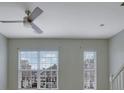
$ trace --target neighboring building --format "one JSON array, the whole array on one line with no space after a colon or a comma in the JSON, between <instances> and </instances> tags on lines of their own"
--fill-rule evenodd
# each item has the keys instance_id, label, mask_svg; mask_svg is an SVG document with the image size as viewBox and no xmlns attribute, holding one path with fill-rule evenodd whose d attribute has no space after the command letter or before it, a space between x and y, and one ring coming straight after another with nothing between
<instances>
[{"instance_id":1,"label":"neighboring building","mask_svg":"<svg viewBox=\"0 0 124 93\"><path fill-rule=\"evenodd\" d=\"M18 81L21 81L21 84L19 84L21 88L31 88L32 87L32 83L31 79L32 81L32 77L31 64L30 66L28 60L22 60L20 61L20 65L19 78L20 80Z\"/></svg>"},{"instance_id":2,"label":"neighboring building","mask_svg":"<svg viewBox=\"0 0 124 93\"><path fill-rule=\"evenodd\" d=\"M42 88L46 88L44 87L48 88L52 88L50 87L55 88L57 87L57 66L55 63L54 65L50 67L43 71L41 71L40 76L41 81L40 79L41 83L40 87Z\"/></svg>"},{"instance_id":3,"label":"neighboring building","mask_svg":"<svg viewBox=\"0 0 124 93\"><path fill-rule=\"evenodd\" d=\"M28 60L21 60L20 62L20 66L19 79L19 83L21 80L21 83L19 85L20 88L37 88L37 78L38 80L37 75L37 70L32 70L31 68L31 64L30 66ZM40 73L40 88L52 88L50 87L55 88L57 87L57 66L55 63L54 65L46 69L41 70Z\"/></svg>"}]
</instances>

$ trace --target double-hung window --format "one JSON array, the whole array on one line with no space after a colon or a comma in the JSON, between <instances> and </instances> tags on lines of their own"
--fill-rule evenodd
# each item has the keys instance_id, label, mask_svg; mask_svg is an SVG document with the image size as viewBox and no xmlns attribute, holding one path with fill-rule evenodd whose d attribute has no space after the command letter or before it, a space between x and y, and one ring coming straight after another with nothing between
<instances>
[{"instance_id":1,"label":"double-hung window","mask_svg":"<svg viewBox=\"0 0 124 93\"><path fill-rule=\"evenodd\" d=\"M83 74L84 77L84 81L83 88L86 89L96 89L96 60L97 62L96 57L96 52L92 51L85 51L84 54L84 58L83 56L84 60L84 64L83 68L85 69L83 69L84 75Z\"/></svg>"},{"instance_id":2,"label":"double-hung window","mask_svg":"<svg viewBox=\"0 0 124 93\"><path fill-rule=\"evenodd\" d=\"M19 50L18 56L19 54L18 70L18 88L21 89L58 89L58 51L52 51L50 50L51 51L44 50L46 51L39 50L37 51L33 50L35 51L25 50Z\"/></svg>"}]
</instances>

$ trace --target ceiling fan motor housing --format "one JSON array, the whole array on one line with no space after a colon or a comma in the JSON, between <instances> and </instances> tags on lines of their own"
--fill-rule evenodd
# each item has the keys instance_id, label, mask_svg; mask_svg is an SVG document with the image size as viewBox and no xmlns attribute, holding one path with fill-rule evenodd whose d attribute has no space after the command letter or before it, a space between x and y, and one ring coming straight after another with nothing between
<instances>
[{"instance_id":1,"label":"ceiling fan motor housing","mask_svg":"<svg viewBox=\"0 0 124 93\"><path fill-rule=\"evenodd\" d=\"M23 22L25 27L29 27L27 28L31 27L31 19L30 21L29 17L25 16L27 17L24 17L24 21Z\"/></svg>"}]
</instances>

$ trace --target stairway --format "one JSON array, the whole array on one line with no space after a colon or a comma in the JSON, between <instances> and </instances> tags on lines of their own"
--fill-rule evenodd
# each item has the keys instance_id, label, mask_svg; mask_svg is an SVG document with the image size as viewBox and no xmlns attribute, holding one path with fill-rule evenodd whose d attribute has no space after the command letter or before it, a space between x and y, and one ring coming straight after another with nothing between
<instances>
[{"instance_id":1,"label":"stairway","mask_svg":"<svg viewBox=\"0 0 124 93\"><path fill-rule=\"evenodd\" d=\"M124 65L123 65L118 72L114 75L112 75L110 85L111 83L111 90L124 90Z\"/></svg>"}]
</instances>

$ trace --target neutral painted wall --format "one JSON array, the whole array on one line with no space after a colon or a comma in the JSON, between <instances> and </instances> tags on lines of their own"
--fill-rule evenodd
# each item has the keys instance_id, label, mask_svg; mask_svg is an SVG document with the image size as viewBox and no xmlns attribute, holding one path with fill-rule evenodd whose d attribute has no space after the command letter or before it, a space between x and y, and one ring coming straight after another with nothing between
<instances>
[{"instance_id":1,"label":"neutral painted wall","mask_svg":"<svg viewBox=\"0 0 124 93\"><path fill-rule=\"evenodd\" d=\"M18 55L17 57L18 48L57 48L59 49L60 56L59 57L60 60L59 65L59 89L65 90L67 89L71 89L75 90L79 89L81 90L83 86L82 87L83 81L83 51L86 50L97 50L97 56L98 54L97 61L97 81L97 85L98 89L107 89L109 88L108 83L109 78L108 67L108 41L106 40L83 40L65 39L9 39L9 54L8 75L8 89L17 89L17 71Z\"/></svg>"},{"instance_id":2,"label":"neutral painted wall","mask_svg":"<svg viewBox=\"0 0 124 93\"><path fill-rule=\"evenodd\" d=\"M0 34L0 89L7 89L7 40L5 36L4 38L4 36Z\"/></svg>"},{"instance_id":3,"label":"neutral painted wall","mask_svg":"<svg viewBox=\"0 0 124 93\"><path fill-rule=\"evenodd\" d=\"M122 31L116 35L109 40L109 52L110 50L109 54L110 60L109 58L110 64L110 75L112 75L113 73L113 75L117 72L119 71L117 70L121 69L119 68L123 66L121 65L124 65L124 31Z\"/></svg>"}]
</instances>

